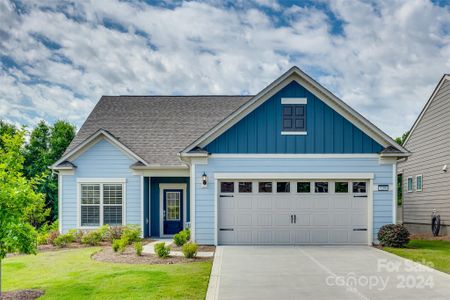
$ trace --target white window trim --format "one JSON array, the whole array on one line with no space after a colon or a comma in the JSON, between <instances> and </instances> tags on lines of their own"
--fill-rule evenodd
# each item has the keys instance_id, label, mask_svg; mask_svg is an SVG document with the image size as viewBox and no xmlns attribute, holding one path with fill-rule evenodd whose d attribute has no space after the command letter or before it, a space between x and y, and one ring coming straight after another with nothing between
<instances>
[{"instance_id":1,"label":"white window trim","mask_svg":"<svg viewBox=\"0 0 450 300\"><path fill-rule=\"evenodd\" d=\"M302 104L306 105L307 103L307 98L281 98L281 104Z\"/></svg>"},{"instance_id":2,"label":"white window trim","mask_svg":"<svg viewBox=\"0 0 450 300\"><path fill-rule=\"evenodd\" d=\"M281 135L307 135L307 131L281 131Z\"/></svg>"},{"instance_id":3,"label":"white window trim","mask_svg":"<svg viewBox=\"0 0 450 300\"><path fill-rule=\"evenodd\" d=\"M185 184L175 184L161 183L160 185L159 183L160 193L160 227L159 229L160 233L160 237L172 237L172 235L165 235L164 232L164 221L163 208L164 194L164 190L169 189L179 189L183 190L183 198L182 221L183 229L187 228L186 227L187 204L187 193L186 195L187 185ZM192 220L192 216L191 214L191 218ZM192 200L191 203L193 202Z\"/></svg>"},{"instance_id":4,"label":"white window trim","mask_svg":"<svg viewBox=\"0 0 450 300\"><path fill-rule=\"evenodd\" d=\"M414 181L412 176L408 176L407 179L406 186L407 184L407 192L409 193L413 192L414 186ZM409 189L409 179L411 179L411 189Z\"/></svg>"},{"instance_id":5,"label":"white window trim","mask_svg":"<svg viewBox=\"0 0 450 300\"><path fill-rule=\"evenodd\" d=\"M416 190L417 192L421 192L423 189L423 175L421 174L417 175L416 174L416 186L415 184ZM420 176L421 180L421 187L420 190L417 186L418 180L417 180Z\"/></svg>"},{"instance_id":6,"label":"white window trim","mask_svg":"<svg viewBox=\"0 0 450 300\"><path fill-rule=\"evenodd\" d=\"M104 225L103 222L103 184L122 184L122 226L126 225L126 178L115 178L117 179L109 178L78 178L77 181L77 229L89 230L90 229L96 229ZM100 226L81 226L81 184L100 184Z\"/></svg>"}]
</instances>

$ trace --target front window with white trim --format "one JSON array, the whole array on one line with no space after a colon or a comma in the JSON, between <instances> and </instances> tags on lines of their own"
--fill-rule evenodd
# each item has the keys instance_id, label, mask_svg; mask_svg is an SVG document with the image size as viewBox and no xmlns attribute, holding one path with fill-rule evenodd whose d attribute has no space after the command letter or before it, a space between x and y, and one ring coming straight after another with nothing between
<instances>
[{"instance_id":1,"label":"front window with white trim","mask_svg":"<svg viewBox=\"0 0 450 300\"><path fill-rule=\"evenodd\" d=\"M81 195L80 196L81 213L80 218L80 225L83 227L94 227L106 224L114 226L123 225L123 184L110 183L106 184L98 183L82 183L80 186Z\"/></svg>"},{"instance_id":2,"label":"front window with white trim","mask_svg":"<svg viewBox=\"0 0 450 300\"><path fill-rule=\"evenodd\" d=\"M423 185L423 179L422 175L417 175L416 178L416 191L422 191Z\"/></svg>"},{"instance_id":3,"label":"front window with white trim","mask_svg":"<svg viewBox=\"0 0 450 300\"><path fill-rule=\"evenodd\" d=\"M407 178L407 190L408 192L412 192L413 190L413 179L411 176Z\"/></svg>"}]
</instances>

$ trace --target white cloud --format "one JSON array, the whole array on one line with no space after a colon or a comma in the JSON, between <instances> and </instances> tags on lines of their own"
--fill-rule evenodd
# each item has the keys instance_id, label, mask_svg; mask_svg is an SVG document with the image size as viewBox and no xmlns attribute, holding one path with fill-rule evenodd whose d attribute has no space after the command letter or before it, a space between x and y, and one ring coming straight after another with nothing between
<instances>
[{"instance_id":1,"label":"white cloud","mask_svg":"<svg viewBox=\"0 0 450 300\"><path fill-rule=\"evenodd\" d=\"M0 43L0 57L10 57L18 66L0 68L0 118L34 125L40 117L51 121L62 117L80 125L102 94L227 94L256 93L294 64L298 65L389 134L396 136L409 128L442 74L450 69L450 13L448 8L435 6L427 1L389 1L373 4L350 1L330 2L327 12L320 7L281 6L277 1L255 1L255 6L244 2L238 7L228 7L216 1L204 2L184 2L168 8L150 6L141 2L97 1L84 1L73 4L57 1L27 3L28 14L17 14L9 2L0 0L0 29L0 37L6 36ZM342 34L331 34L334 24L330 14L341 21ZM55 42L59 47L48 48L44 43ZM104 22L109 22L113 29L104 26Z\"/></svg>"}]
</instances>

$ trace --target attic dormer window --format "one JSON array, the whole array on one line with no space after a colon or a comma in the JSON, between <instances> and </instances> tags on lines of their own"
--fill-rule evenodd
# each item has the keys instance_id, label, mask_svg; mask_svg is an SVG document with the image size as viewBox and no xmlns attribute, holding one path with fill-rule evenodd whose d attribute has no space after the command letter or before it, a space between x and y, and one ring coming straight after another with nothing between
<instances>
[{"instance_id":1,"label":"attic dormer window","mask_svg":"<svg viewBox=\"0 0 450 300\"><path fill-rule=\"evenodd\" d=\"M282 135L307 135L306 126L306 112L307 98L281 98L282 110Z\"/></svg>"}]
</instances>

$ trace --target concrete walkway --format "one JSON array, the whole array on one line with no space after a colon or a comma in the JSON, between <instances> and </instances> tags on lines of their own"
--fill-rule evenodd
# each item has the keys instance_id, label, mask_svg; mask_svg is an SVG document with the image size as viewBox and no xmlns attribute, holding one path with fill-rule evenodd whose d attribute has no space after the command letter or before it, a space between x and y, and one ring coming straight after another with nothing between
<instances>
[{"instance_id":1,"label":"concrete walkway","mask_svg":"<svg viewBox=\"0 0 450 300\"><path fill-rule=\"evenodd\" d=\"M154 249L154 245L158 243L164 242L166 246L170 246L174 244L172 239L160 239L147 244L143 246L143 253L148 254L155 254ZM214 256L214 252L198 252L196 257L212 257ZM184 256L184 254L180 251L171 251L169 256Z\"/></svg>"},{"instance_id":2,"label":"concrete walkway","mask_svg":"<svg viewBox=\"0 0 450 300\"><path fill-rule=\"evenodd\" d=\"M421 299L450 299L450 275L423 266L374 248L363 246L358 247L344 246L339 247L325 246L217 246L207 295L207 299L353 299L406 299L410 300Z\"/></svg>"}]
</instances>

